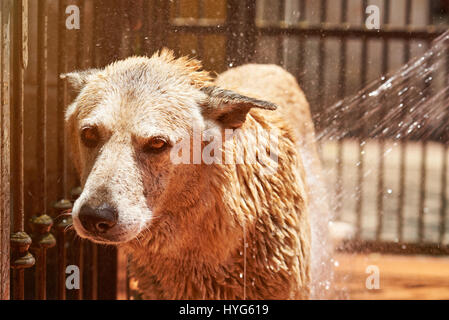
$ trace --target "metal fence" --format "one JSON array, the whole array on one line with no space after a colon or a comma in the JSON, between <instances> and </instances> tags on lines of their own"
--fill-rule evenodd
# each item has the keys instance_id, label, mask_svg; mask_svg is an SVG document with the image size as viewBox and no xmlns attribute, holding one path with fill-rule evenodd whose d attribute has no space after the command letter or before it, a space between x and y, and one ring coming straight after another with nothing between
<instances>
[{"instance_id":1,"label":"metal fence","mask_svg":"<svg viewBox=\"0 0 449 320\"><path fill-rule=\"evenodd\" d=\"M348 0L339 1L340 16L338 22L326 23L331 1L319 0L319 19L314 22L305 14L315 1L277 1L275 11L267 7L267 1L246 0L194 1L135 0L131 2L122 0L66 0L52 1L2 0L1 23L1 127L0 268L0 298L22 299L27 298L50 299L109 299L129 297L130 289L126 274L126 259L114 248L98 246L78 239L66 230L71 218L60 214L70 209L73 202L80 193L79 184L69 158L69 150L63 128L63 111L73 95L57 75L69 70L103 66L112 61L134 54L150 54L163 46L171 47L177 53L197 56L204 61L205 68L220 72L230 67L253 61L272 62L286 66L297 78L310 100L313 113L317 114L328 104L356 90L348 84L347 75L352 62L348 60L348 43L353 40L360 41L360 60L366 62L370 40L379 41L381 46L381 73L385 74L391 69L388 64L389 46L394 40L403 42L403 62L409 60L413 41L429 42L443 32L444 27L435 26L429 9L429 18L424 26L411 26L412 0L404 0L405 27L390 26L392 0L376 1L383 5L383 21L381 30L368 30L361 24L348 23ZM333 61L337 69L339 88L334 95L315 89L326 88L325 74L329 64L326 45L329 41L337 41L338 52ZM79 265L83 281L80 290L66 290L66 265ZM420 238L408 252L449 253L448 247L438 242L427 244ZM402 239L395 243L384 243L380 238L373 242L365 241L358 247L351 243L351 250L366 248L396 250L402 246ZM68 14L66 10L69 5L75 5L80 9L81 29L68 29L66 25ZM299 20L292 23L285 20L286 6L294 2L298 5ZM358 82L361 88L369 82L367 64L361 63ZM447 181L442 177L441 214L445 222ZM361 190L363 183L363 152L360 152L358 182ZM426 159L424 147L421 174L426 181ZM357 201L357 217L361 217L363 197L359 196ZM363 18L369 1L362 0L359 15ZM445 140L444 165L443 172L447 171L447 146ZM307 51L309 42L317 44L315 53ZM400 171L402 186L407 172L402 165ZM317 59L314 65L308 64L307 59L311 54ZM285 60L292 56L298 57L294 65ZM379 217L382 218L382 197L379 197ZM263 19L264 7L271 15L270 19ZM308 81L309 74L316 74L316 81ZM327 124L317 121L318 131ZM296 41L296 47L292 52L290 40ZM357 232L360 237L361 225L357 219ZM337 166L336 174L342 176L342 168ZM383 192L382 180L379 180L379 193ZM338 154L340 160L343 155L340 147ZM263 47L271 41L275 46ZM422 199L426 197L423 183ZM272 55L272 61L263 58Z\"/></svg>"}]
</instances>

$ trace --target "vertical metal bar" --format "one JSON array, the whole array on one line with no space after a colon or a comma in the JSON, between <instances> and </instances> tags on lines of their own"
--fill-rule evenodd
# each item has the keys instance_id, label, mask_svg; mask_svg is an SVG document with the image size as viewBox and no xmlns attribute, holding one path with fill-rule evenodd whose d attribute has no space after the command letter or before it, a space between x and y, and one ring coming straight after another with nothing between
<instances>
[{"instance_id":1,"label":"vertical metal bar","mask_svg":"<svg viewBox=\"0 0 449 320\"><path fill-rule=\"evenodd\" d=\"M356 198L356 237L361 238L362 226L363 195L364 173L364 169L365 139L366 129L364 125L358 134L359 138L359 156L357 165L358 167ZM361 64L361 86L364 87L367 81L367 40L365 36L362 39ZM361 16L364 16L367 5L367 0L363 0L362 5Z\"/></svg>"},{"instance_id":2,"label":"vertical metal bar","mask_svg":"<svg viewBox=\"0 0 449 320\"><path fill-rule=\"evenodd\" d=\"M158 0L154 0L153 13L153 18L156 22L153 26L153 37L152 41L153 41L154 48L158 50L165 46L167 37L167 32L169 25L169 3L166 1Z\"/></svg>"},{"instance_id":3,"label":"vertical metal bar","mask_svg":"<svg viewBox=\"0 0 449 320\"><path fill-rule=\"evenodd\" d=\"M27 0L16 0L14 3L14 10L13 33L15 37L13 40L14 51L13 56L13 107L11 116L12 132L11 138L12 148L12 172L11 184L13 207L13 233L11 236L11 249L12 253L11 266L14 270L13 275L13 299L24 299L24 269L32 266L35 262L34 257L27 251L31 243L31 239L24 231L24 220L25 216L24 207L24 133L23 129L24 107L24 72L27 66L28 58L28 50L27 46L28 38L28 4Z\"/></svg>"},{"instance_id":4,"label":"vertical metal bar","mask_svg":"<svg viewBox=\"0 0 449 320\"><path fill-rule=\"evenodd\" d=\"M97 300L98 298L98 248L96 244L92 243L90 243L91 249L91 270L90 274L91 292L91 299L93 300Z\"/></svg>"},{"instance_id":5,"label":"vertical metal bar","mask_svg":"<svg viewBox=\"0 0 449 320\"><path fill-rule=\"evenodd\" d=\"M83 239L80 238L75 236L74 245L75 255L75 262L79 269L80 273L80 287L77 291L75 295L75 299L79 300L83 299L83 283L82 278L83 280L84 266L84 246ZM71 190L71 199L73 203L77 200L81 193L81 189L82 188L78 187Z\"/></svg>"},{"instance_id":6,"label":"vertical metal bar","mask_svg":"<svg viewBox=\"0 0 449 320\"><path fill-rule=\"evenodd\" d=\"M150 7L150 1L148 0L144 0L143 3L142 14L143 18L142 23L143 23L141 33L143 54L145 55L149 55L150 53L150 37L149 33Z\"/></svg>"},{"instance_id":7,"label":"vertical metal bar","mask_svg":"<svg viewBox=\"0 0 449 320\"><path fill-rule=\"evenodd\" d=\"M321 114L324 110L324 96L326 91L324 85L325 65L324 67L325 61L325 41L322 34L319 39L318 58L318 93L319 91L318 98L318 107ZM320 0L320 22L325 23L327 19L327 0ZM320 131L322 126L320 119L318 119L317 123L318 129L316 130Z\"/></svg>"},{"instance_id":8,"label":"vertical metal bar","mask_svg":"<svg viewBox=\"0 0 449 320\"><path fill-rule=\"evenodd\" d=\"M439 219L439 242L443 243L445 237L446 227L447 196L447 192L448 186L447 187L448 159L448 155L449 133L447 127L444 132L443 141L443 154L442 158L443 166L442 164L441 183L441 192L440 190L441 197L441 201ZM446 49L445 55L446 62L445 81L444 85L449 88L449 53ZM449 116L446 110L445 122L445 126L449 121ZM446 98L449 98L449 92L446 92Z\"/></svg>"},{"instance_id":9,"label":"vertical metal bar","mask_svg":"<svg viewBox=\"0 0 449 320\"><path fill-rule=\"evenodd\" d=\"M419 205L418 228L418 241L423 242L425 237L424 230L424 218L426 209L425 204L426 204L427 184L427 151L428 143L426 136L422 142L422 146L420 176L420 190ZM424 82L425 91L427 95L431 94L432 89L430 81L429 83ZM428 26L433 24L433 12L429 7L429 13L427 22ZM427 49L431 48L431 40L427 40ZM430 57L428 64L431 65L432 61Z\"/></svg>"},{"instance_id":10,"label":"vertical metal bar","mask_svg":"<svg viewBox=\"0 0 449 320\"><path fill-rule=\"evenodd\" d=\"M77 49L76 54L76 65L79 70L84 69L84 62L83 58L84 48L84 43L86 28L83 24L84 20L84 0L78 0L77 4L80 10L80 30L77 31L76 35L76 45ZM80 273L80 287L77 291L75 295L76 299L81 300L83 297L83 284L84 258L84 251L83 242L81 238L75 236L74 246L75 254L75 262L79 269ZM80 194L80 188L75 188L71 190L71 200L73 204L76 201ZM79 183L79 181L76 182Z\"/></svg>"},{"instance_id":11,"label":"vertical metal bar","mask_svg":"<svg viewBox=\"0 0 449 320\"><path fill-rule=\"evenodd\" d=\"M10 29L12 4L10 0L3 0L0 4L0 32L1 36L0 59L1 72L0 95L0 120L1 124L0 129L0 176L1 180L0 187L0 300L6 299L10 299L10 263L9 259L10 253L10 246L9 242L10 234L10 142L10 93L9 89L10 85Z\"/></svg>"},{"instance_id":12,"label":"vertical metal bar","mask_svg":"<svg viewBox=\"0 0 449 320\"><path fill-rule=\"evenodd\" d=\"M55 238L50 232L53 222L52 218L48 214L43 214L39 216L34 216L31 220L32 231L33 231L32 237L33 241L32 248L34 250L36 258L35 283L35 299L44 300L47 296L46 292L47 286L46 287L47 271L47 249L55 246L56 242Z\"/></svg>"},{"instance_id":13,"label":"vertical metal bar","mask_svg":"<svg viewBox=\"0 0 449 320\"><path fill-rule=\"evenodd\" d=\"M46 9L47 11L47 5L46 0L38 0L38 27L37 31L38 35L37 44L38 57L37 72L38 77L37 90L37 122L36 120L38 137L36 147L36 154L38 177L38 191L36 204L37 210L41 215L47 211L46 201L47 197L46 183L47 179L46 173L47 167L47 146L46 142L47 102L47 27L48 23Z\"/></svg>"},{"instance_id":14,"label":"vertical metal bar","mask_svg":"<svg viewBox=\"0 0 449 320\"><path fill-rule=\"evenodd\" d=\"M198 53L198 57L201 61L204 57L204 36L202 36L202 33L197 33ZM198 0L198 19L200 20L205 18L205 11L204 4L204 0Z\"/></svg>"},{"instance_id":15,"label":"vertical metal bar","mask_svg":"<svg viewBox=\"0 0 449 320\"><path fill-rule=\"evenodd\" d=\"M378 170L377 203L377 218L378 216L376 231L376 239L378 242L381 238L383 225L384 207L384 190L385 158L384 160L385 152L385 142L383 137L380 137L378 141L379 143L379 161ZM388 62L389 44L389 40L384 38L382 45L382 74L385 78L387 76L389 64ZM383 4L384 10L383 24L389 24L390 12L390 0L384 0ZM382 110L380 115L381 119L385 116L386 110ZM382 102L386 99L382 95L381 100L381 105L385 105Z\"/></svg>"},{"instance_id":16,"label":"vertical metal bar","mask_svg":"<svg viewBox=\"0 0 449 320\"><path fill-rule=\"evenodd\" d=\"M238 54L239 52L239 43L236 39L239 33L238 23L239 19L239 6L238 1L234 0L228 0L227 3L227 14L226 23L227 29L226 52L226 62L228 66L231 66L239 64L240 58Z\"/></svg>"},{"instance_id":17,"label":"vertical metal bar","mask_svg":"<svg viewBox=\"0 0 449 320\"><path fill-rule=\"evenodd\" d=\"M60 0L58 7L58 46L57 89L57 102L58 106L57 115L57 130L58 134L57 141L57 147L58 159L57 164L58 180L58 195L59 199L63 199L66 195L66 191L65 160L64 131L64 114L63 114L67 101L66 82L58 76L66 72L67 60L66 56L67 52L66 47L66 28L65 23L66 15L65 17L66 0Z\"/></svg>"},{"instance_id":18,"label":"vertical metal bar","mask_svg":"<svg viewBox=\"0 0 449 320\"><path fill-rule=\"evenodd\" d=\"M424 217L426 208L425 207L426 194L427 178L427 174L426 170L427 166L427 142L426 140L422 142L421 162L420 173L420 188L419 205L418 228L418 241L421 242L424 240Z\"/></svg>"},{"instance_id":19,"label":"vertical metal bar","mask_svg":"<svg viewBox=\"0 0 449 320\"><path fill-rule=\"evenodd\" d=\"M227 33L226 54L227 58L227 65L232 67L244 63L252 61L254 55L255 43L257 36L255 21L256 13L256 9L255 0L246 0L242 1L234 0L229 0L227 3L227 17L226 21ZM243 38L246 41L239 41Z\"/></svg>"},{"instance_id":20,"label":"vertical metal bar","mask_svg":"<svg viewBox=\"0 0 449 320\"><path fill-rule=\"evenodd\" d=\"M96 300L98 296L98 273L97 246L95 243L89 242L91 255L89 258L91 267L90 274L91 296L91 300ZM92 45L91 60L91 64L94 69L97 65L97 41L98 23L97 21L100 10L96 6L95 0L93 3L93 14L92 18L93 24Z\"/></svg>"},{"instance_id":21,"label":"vertical metal bar","mask_svg":"<svg viewBox=\"0 0 449 320\"><path fill-rule=\"evenodd\" d=\"M37 91L37 143L36 152L38 179L38 198L36 206L38 211L38 217L33 217L31 221L33 232L32 236L33 242L32 248L36 258L35 285L35 297L40 300L46 299L46 272L47 274L46 261L47 249L55 245L55 239L49 232L53 223L52 219L47 214L47 146L46 142L47 134L47 39L47 5L46 0L40 0L38 3L38 38L37 45L38 61L37 72L38 76Z\"/></svg>"},{"instance_id":22,"label":"vertical metal bar","mask_svg":"<svg viewBox=\"0 0 449 320\"><path fill-rule=\"evenodd\" d=\"M80 29L76 31L76 65L78 69L83 69L84 67L83 52L84 54L84 40L86 29L83 25L84 19L84 1L82 0L77 0L77 6L79 7L80 13Z\"/></svg>"},{"instance_id":23,"label":"vertical metal bar","mask_svg":"<svg viewBox=\"0 0 449 320\"><path fill-rule=\"evenodd\" d=\"M400 156L399 189L398 205L397 218L398 222L397 227L398 241L401 242L403 241L404 217L405 193L405 183L406 161L407 145L405 140L401 139L399 143L400 143ZM410 0L406 0L405 7L405 15L405 22L406 26L409 26L411 21L412 1ZM404 63L408 62L410 58L410 40L406 38L404 46ZM404 110L402 114L404 118L406 115L406 110Z\"/></svg>"},{"instance_id":24,"label":"vertical metal bar","mask_svg":"<svg viewBox=\"0 0 449 320\"><path fill-rule=\"evenodd\" d=\"M66 0L60 0L58 4L58 46L57 93L57 132L58 130L57 144L58 162L57 160L58 184L58 196L60 200L54 205L56 218L65 211L71 208L71 203L67 198L68 194L67 177L67 165L68 161L66 153L64 122L64 110L67 103L67 96L66 83L58 76L67 71L67 66L66 33L65 18ZM65 242L66 244L66 227L72 222L67 218L60 219L56 226L58 249L58 296L60 300L65 300L66 296L65 279L66 257Z\"/></svg>"},{"instance_id":25,"label":"vertical metal bar","mask_svg":"<svg viewBox=\"0 0 449 320\"><path fill-rule=\"evenodd\" d=\"M243 19L244 25L243 32L245 41L244 42L245 46L245 50L244 63L252 62L254 57L256 45L257 36L256 19L256 0L246 0L244 9L245 13L244 20Z\"/></svg>"},{"instance_id":26,"label":"vertical metal bar","mask_svg":"<svg viewBox=\"0 0 449 320\"><path fill-rule=\"evenodd\" d=\"M98 9L96 4L97 4L95 0L92 0L92 33L91 54L91 67L96 67L97 65L97 57L96 53L97 49L97 44L98 38L97 40L98 24L97 20L98 16Z\"/></svg>"},{"instance_id":27,"label":"vertical metal bar","mask_svg":"<svg viewBox=\"0 0 449 320\"><path fill-rule=\"evenodd\" d=\"M299 51L298 68L299 72L298 77L298 81L301 85L303 83L305 67L305 63L304 63L306 55L305 44L305 38L304 36L300 36L299 41ZM300 22L304 22L306 19L306 1L304 0L299 0L300 16Z\"/></svg>"},{"instance_id":28,"label":"vertical metal bar","mask_svg":"<svg viewBox=\"0 0 449 320\"><path fill-rule=\"evenodd\" d=\"M337 155L336 178L336 198L335 217L336 219L340 218L341 214L342 206L343 182L343 142L340 138L337 143ZM344 98L346 94L346 81L347 59L347 43L346 38L341 38L340 53L339 78L340 89L339 92L339 98L340 100ZM343 24L347 22L347 9L348 5L347 0L342 0L341 6L341 10L340 21ZM344 129L346 119L343 119L341 125L343 131Z\"/></svg>"},{"instance_id":29,"label":"vertical metal bar","mask_svg":"<svg viewBox=\"0 0 449 320\"><path fill-rule=\"evenodd\" d=\"M285 38L282 34L278 36L277 51L277 63L282 66L284 66L285 61L284 60L284 56L285 46L284 44ZM285 22L285 0L281 0L279 1L278 10L278 20L280 24L284 24Z\"/></svg>"},{"instance_id":30,"label":"vertical metal bar","mask_svg":"<svg viewBox=\"0 0 449 320\"><path fill-rule=\"evenodd\" d=\"M66 212L71 209L72 205L70 201L63 198L54 205L55 215L59 220L56 226L57 243L58 243L57 249L58 253L58 298L61 300L66 300L66 295L65 278L66 260L67 260L65 247L66 241L66 229L72 222L70 218L66 217L60 218L60 215Z\"/></svg>"}]
</instances>

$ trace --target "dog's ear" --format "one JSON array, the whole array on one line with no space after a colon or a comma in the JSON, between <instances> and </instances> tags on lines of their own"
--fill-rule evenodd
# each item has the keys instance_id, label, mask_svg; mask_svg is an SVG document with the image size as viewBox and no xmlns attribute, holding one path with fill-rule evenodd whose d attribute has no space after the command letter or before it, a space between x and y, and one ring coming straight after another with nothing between
<instances>
[{"instance_id":1,"label":"dog's ear","mask_svg":"<svg viewBox=\"0 0 449 320\"><path fill-rule=\"evenodd\" d=\"M97 69L87 69L89 70L81 71L77 71L61 74L60 77L62 79L66 79L75 91L80 91L86 84L95 74L99 72L99 70Z\"/></svg>"},{"instance_id":2,"label":"dog's ear","mask_svg":"<svg viewBox=\"0 0 449 320\"><path fill-rule=\"evenodd\" d=\"M201 89L207 96L206 100L202 104L202 113L205 118L212 119L222 124L226 128L238 128L242 126L246 119L246 116L251 108L257 108L269 110L276 110L277 106L273 103L245 96L229 90L225 90L214 86L209 86Z\"/></svg>"}]
</instances>

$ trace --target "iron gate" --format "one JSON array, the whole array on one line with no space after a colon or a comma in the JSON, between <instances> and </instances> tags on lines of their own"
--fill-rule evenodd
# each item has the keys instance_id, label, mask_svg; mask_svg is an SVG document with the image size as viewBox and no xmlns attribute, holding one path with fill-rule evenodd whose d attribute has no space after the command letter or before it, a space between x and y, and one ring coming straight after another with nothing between
<instances>
[{"instance_id":1,"label":"iron gate","mask_svg":"<svg viewBox=\"0 0 449 320\"><path fill-rule=\"evenodd\" d=\"M285 66L298 78L311 102L312 112L317 115L330 103L342 98L358 89L348 83L347 78L351 63L347 54L350 41L358 41L360 45L360 61L367 61L369 41L379 41L382 48L379 68L384 75L394 67L388 63L389 47L394 41L403 43L403 63L410 59L414 40L428 43L446 29L448 25L436 26L431 9L423 26L412 25L413 0L404 0L404 27L391 25L393 3L389 0L375 1L383 10L381 30L367 30L362 23L349 22L350 5L354 1L340 0L338 21L328 22L331 1L264 1L248 0L192 1L136 0L131 2L122 0L14 0L2 0L1 5L1 107L0 298L13 299L33 298L42 299L112 299L129 297L131 289L126 274L126 259L115 248L98 246L78 239L67 229L71 218L60 214L70 209L73 202L80 193L79 183L69 158L69 152L63 128L63 110L73 95L57 75L69 70L104 66L110 62L134 54L149 54L164 46L172 48L178 54L194 55L203 60L206 69L220 72L230 67L249 62L272 62ZM357 182L360 192L357 198L356 213L357 246L352 242L345 248L350 250L365 249L395 251L403 253L402 222L398 224L398 242L381 241L381 223L375 241L363 241L361 219L362 215L364 158L361 152ZM407 244L408 252L449 254L448 246L439 241L427 244L422 235L426 183L422 183L418 242ZM329 62L326 46L329 41L338 41L337 57L332 61L337 67L339 89L333 94L315 89L326 88L326 66ZM83 281L80 290L66 290L66 265L79 265ZM445 236L447 180L444 173L441 182L440 241ZM79 7L81 29L67 29L68 5ZM402 159L400 171L401 197L404 191L405 163L405 140L401 148ZM370 81L366 64L360 63L359 84L361 88ZM378 217L382 219L383 170L379 180ZM315 43L315 65L306 63L311 54L307 48L308 43ZM370 0L361 0L357 14L362 20ZM447 171L447 138L444 142L442 173ZM422 182L426 181L426 156L424 147L421 171ZM293 21L285 16L294 4L298 14ZM342 175L342 166L336 166L337 177ZM326 126L317 119L317 130ZM441 0L441 9L447 8L447 2ZM316 74L315 81L309 81L310 74ZM297 57L294 64L287 60L293 56ZM338 152L339 159L343 157L341 145ZM311 6L318 6L318 11L310 11ZM296 41L293 50L290 41ZM360 131L357 138L364 138ZM381 159L380 168L385 167Z\"/></svg>"}]
</instances>

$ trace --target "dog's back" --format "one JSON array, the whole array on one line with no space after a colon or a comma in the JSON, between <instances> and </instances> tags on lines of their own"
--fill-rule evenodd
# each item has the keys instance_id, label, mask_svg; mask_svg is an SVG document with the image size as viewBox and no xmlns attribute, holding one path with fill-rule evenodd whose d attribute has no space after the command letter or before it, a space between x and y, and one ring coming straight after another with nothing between
<instances>
[{"instance_id":1,"label":"dog's back","mask_svg":"<svg viewBox=\"0 0 449 320\"><path fill-rule=\"evenodd\" d=\"M314 127L308 102L304 94L293 75L277 65L257 64L247 64L227 71L219 75L216 81L217 85L246 95L273 102L280 108L274 113L264 113L264 116L271 120L272 124L281 127L285 125L294 133L298 152L302 160L299 168L302 179L306 182L306 187L308 195L308 208L310 219L312 244L311 261L312 283L311 287L312 293L311 297L316 297L315 287L319 287L319 283L324 283L330 276L331 271L323 261L328 260L331 249L326 226L329 220L330 210L328 206L327 192L323 182L323 173L317 147Z\"/></svg>"}]
</instances>

